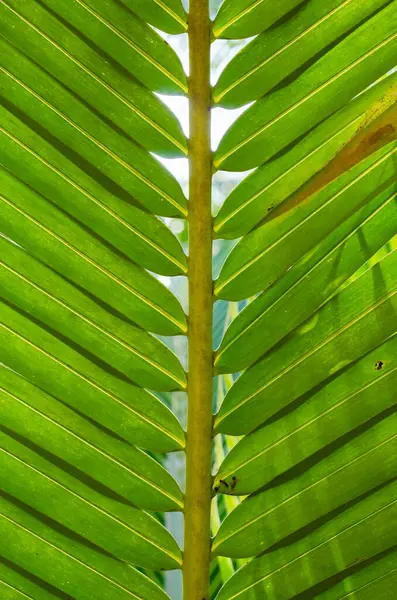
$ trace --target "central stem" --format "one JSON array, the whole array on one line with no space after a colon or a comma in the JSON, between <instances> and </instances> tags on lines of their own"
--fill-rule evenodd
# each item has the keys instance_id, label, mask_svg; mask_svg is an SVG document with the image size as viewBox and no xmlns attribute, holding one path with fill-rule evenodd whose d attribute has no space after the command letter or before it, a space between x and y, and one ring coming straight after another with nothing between
<instances>
[{"instance_id":1,"label":"central stem","mask_svg":"<svg viewBox=\"0 0 397 600\"><path fill-rule=\"evenodd\" d=\"M189 233L189 357L188 380L188 418L186 460L186 470L184 572L184 600L209 600L211 480L212 436L212 379L213 375L212 352L212 241L211 192L212 177L210 137L210 112L211 106L210 83L210 25L208 0L190 0L189 27L190 65L189 95L190 103L190 156Z\"/></svg>"}]
</instances>

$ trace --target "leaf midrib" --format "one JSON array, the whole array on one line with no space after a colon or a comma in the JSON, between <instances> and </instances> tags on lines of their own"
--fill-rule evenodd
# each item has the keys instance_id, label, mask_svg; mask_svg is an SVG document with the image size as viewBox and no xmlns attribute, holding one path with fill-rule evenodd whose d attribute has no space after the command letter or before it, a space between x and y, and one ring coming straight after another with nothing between
<instances>
[{"instance_id":1,"label":"leaf midrib","mask_svg":"<svg viewBox=\"0 0 397 600\"><path fill-rule=\"evenodd\" d=\"M22 597L26 598L29 600L35 600L30 596L29 596L17 588L8 583L0 577L0 582L4 585L18 594Z\"/></svg>"}]
</instances>

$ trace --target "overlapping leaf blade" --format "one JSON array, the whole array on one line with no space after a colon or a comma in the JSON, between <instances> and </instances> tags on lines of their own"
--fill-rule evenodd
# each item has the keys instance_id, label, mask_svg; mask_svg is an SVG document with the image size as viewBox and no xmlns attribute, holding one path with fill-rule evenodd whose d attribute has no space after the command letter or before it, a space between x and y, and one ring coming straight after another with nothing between
<instances>
[{"instance_id":1,"label":"overlapping leaf blade","mask_svg":"<svg viewBox=\"0 0 397 600\"><path fill-rule=\"evenodd\" d=\"M230 108L256 101L228 130L215 153L215 168L238 171L260 166L231 192L214 221L216 237L240 240L231 251L214 286L215 297L240 302L258 294L231 323L215 356L216 373L242 372L233 382L214 421L215 433L244 436L230 450L215 475L213 493L248 497L226 516L213 542L213 556L255 558L233 575L217 596L217 600L272 598L344 598L346 590L380 590L376 577L385 577L385 589L391 590L394 575L386 556L396 547L395 500L395 364L397 320L395 297L396 174L395 109L396 102L395 73L363 91L395 65L395 2L363 3L338 1L326 4L308 0L247 45L228 65L214 88L214 101ZM372 543L376 504L382 494L385 511L378 523L391 534L385 545ZM381 249L381 255L365 271L365 263ZM355 525L351 516L363 510ZM374 70L374 56L380 58ZM224 12L233 4L225 2Z\"/></svg>"},{"instance_id":2,"label":"overlapping leaf blade","mask_svg":"<svg viewBox=\"0 0 397 600\"><path fill-rule=\"evenodd\" d=\"M179 363L169 349L156 338L138 328L116 319L71 285L20 250L11 243L0 239L0 251L7 258L0 264L0 289L3 297L49 329L57 333L110 365L141 386L162 389L167 386L166 380L173 379L179 388L185 377ZM43 289L41 281L47 282Z\"/></svg>"},{"instance_id":3,"label":"overlapping leaf blade","mask_svg":"<svg viewBox=\"0 0 397 600\"><path fill-rule=\"evenodd\" d=\"M184 33L187 29L187 16L180 0L124 0L124 4L143 19L152 25L162 30L172 33Z\"/></svg>"},{"instance_id":4,"label":"overlapping leaf blade","mask_svg":"<svg viewBox=\"0 0 397 600\"><path fill-rule=\"evenodd\" d=\"M2 534L7 548L1 551L1 576L5 592L35 598L89 596L112 598L166 599L166 593L136 569L161 570L180 568L182 560L177 543L152 511L182 510L184 500L178 485L161 464L141 449L157 453L183 449L186 437L175 415L150 390L166 391L186 388L186 375L176 355L153 334L170 335L186 333L186 317L176 297L147 270L163 275L185 275L187 268L186 254L160 216L186 218L187 204L180 185L151 153L172 157L187 155L187 143L177 119L154 92L184 94L188 88L179 57L150 25L172 32L185 31L185 12L176 0L152 1L133 8L128 2L77 0L63 5L51 0L28 2L3 1L0 5L0 42L2 58L1 159L1 360L5 365L1 370Z\"/></svg>"},{"instance_id":5,"label":"overlapping leaf blade","mask_svg":"<svg viewBox=\"0 0 397 600\"><path fill-rule=\"evenodd\" d=\"M233 300L241 300L268 288L293 266L307 252L313 248L345 220L395 181L395 168L397 152L396 144L394 142L359 164L327 187L276 219L269 221L246 236L235 246L226 261L215 286L215 293L218 297Z\"/></svg>"},{"instance_id":6,"label":"overlapping leaf blade","mask_svg":"<svg viewBox=\"0 0 397 600\"><path fill-rule=\"evenodd\" d=\"M89 228L85 227L7 171L1 169L2 186L0 220L3 233L28 250L31 254L76 285L130 320L147 329L165 335L186 332L186 318L176 299L158 281L92 233Z\"/></svg>"},{"instance_id":7,"label":"overlapping leaf blade","mask_svg":"<svg viewBox=\"0 0 397 600\"><path fill-rule=\"evenodd\" d=\"M237 483L229 493L244 493L257 490L314 455L319 454L327 446L331 447L338 439L376 418L381 413L392 409L395 403L394 390L396 375L395 355L397 339L395 333L385 342L363 357L338 376L327 381L301 398L295 410L289 412L281 419L277 419L243 438L228 455L221 467L218 476L231 485L233 481L232 476L236 477ZM382 364L381 370L376 368L380 360Z\"/></svg>"},{"instance_id":8,"label":"overlapping leaf blade","mask_svg":"<svg viewBox=\"0 0 397 600\"><path fill-rule=\"evenodd\" d=\"M218 600L229 600L237 598L241 600L256 599L260 593L263 598L270 598L276 591L279 598L285 600L307 591L315 585L366 559L370 558L395 546L396 538L396 482L394 481L353 503L344 510L304 537L292 544L275 550L253 560L239 571L224 587L218 596Z\"/></svg>"},{"instance_id":9,"label":"overlapping leaf blade","mask_svg":"<svg viewBox=\"0 0 397 600\"><path fill-rule=\"evenodd\" d=\"M282 343L256 363L239 378L225 399L215 422L215 430L237 435L249 432L315 386L362 356L395 332L397 320L396 301L397 252L394 251L334 297L298 328Z\"/></svg>"},{"instance_id":10,"label":"overlapping leaf blade","mask_svg":"<svg viewBox=\"0 0 397 600\"><path fill-rule=\"evenodd\" d=\"M334 452L330 452L310 469L296 473L293 479L280 486L276 486L251 497L241 504L224 522L212 549L219 554L253 556L265 551L276 543L357 497L395 477L397 472L396 457L396 412L360 435L352 438ZM312 506L310 511L303 510L305 506ZM244 483L244 473L239 480ZM277 523L277 527L272 528L272 523Z\"/></svg>"},{"instance_id":11,"label":"overlapping leaf blade","mask_svg":"<svg viewBox=\"0 0 397 600\"><path fill-rule=\"evenodd\" d=\"M311 131L298 143L281 155L256 170L239 184L226 199L215 219L214 228L218 237L226 238L236 238L246 234L259 223L272 218L276 209L286 200L329 163L332 158L339 153L349 141L354 140L372 116L384 111L385 107L396 106L397 98L397 75L394 73L371 87ZM379 149L374 144L373 151ZM377 135L380 142L383 136Z\"/></svg>"},{"instance_id":12,"label":"overlapping leaf blade","mask_svg":"<svg viewBox=\"0 0 397 600\"><path fill-rule=\"evenodd\" d=\"M115 437L103 436L93 424L76 412L68 408L9 369L1 367L2 403L1 407L2 423L7 429L37 448L43 449L43 455L57 457L60 464L69 464L71 471L83 473L92 480L96 478L99 485L105 486L119 496L131 503L152 510L166 510L180 508L182 503L182 495L176 483L160 464L145 453L131 445L127 445Z\"/></svg>"},{"instance_id":13,"label":"overlapping leaf blade","mask_svg":"<svg viewBox=\"0 0 397 600\"><path fill-rule=\"evenodd\" d=\"M394 185L369 202L338 227L307 255L306 254L272 286L253 300L237 317L230 326L215 357L215 364L218 371L238 372L254 363L294 328L297 326L334 293L346 280L393 237L396 231L397 210L396 205L397 192Z\"/></svg>"},{"instance_id":14,"label":"overlapping leaf blade","mask_svg":"<svg viewBox=\"0 0 397 600\"><path fill-rule=\"evenodd\" d=\"M397 570L396 566L397 554L397 550L393 547L391 550L381 554L377 560L372 561L370 560L363 564L361 570L354 570L342 581L330 586L325 590L321 590L317 597L321 600L340 600L347 597L353 593L359 593L362 600L370 600L375 597L381 600L387 600L392 597L397 583Z\"/></svg>"},{"instance_id":15,"label":"overlapping leaf blade","mask_svg":"<svg viewBox=\"0 0 397 600\"><path fill-rule=\"evenodd\" d=\"M8 0L1 3L12 13L22 19L39 35L52 41L52 45L60 45L68 53L79 58L79 51L75 44L74 31L90 44L96 46L100 52L105 53L112 59L119 62L122 67L151 90L166 93L182 93L187 91L186 80L180 61L169 45L146 24L125 8L122 3L90 0L74 0L67 4L60 4L52 0L25 2L19 2L15 0ZM106 49L102 47L104 38L107 40Z\"/></svg>"},{"instance_id":16,"label":"overlapping leaf blade","mask_svg":"<svg viewBox=\"0 0 397 600\"><path fill-rule=\"evenodd\" d=\"M397 26L396 5L394 1L341 41L326 54L307 68L293 81L261 99L246 111L232 126L221 141L215 153L214 162L216 168L239 171L249 169L264 163L345 104L386 72L394 67L397 45Z\"/></svg>"},{"instance_id":17,"label":"overlapping leaf blade","mask_svg":"<svg viewBox=\"0 0 397 600\"><path fill-rule=\"evenodd\" d=\"M303 2L303 0L286 0L283 2L275 3L268 0L225 0L222 4L214 23L213 30L215 37L236 38L248 37L259 33L268 28L294 8Z\"/></svg>"},{"instance_id":18,"label":"overlapping leaf blade","mask_svg":"<svg viewBox=\"0 0 397 600\"><path fill-rule=\"evenodd\" d=\"M54 395L128 441L149 449L162 451L179 447L183 445L180 426L168 409L160 400L135 386L127 379L120 377L115 370L104 369L105 363L101 366L56 336L47 332L38 322L34 322L27 314L8 304L2 304L2 334L4 341L1 351L2 361L27 378L33 381L46 392Z\"/></svg>"},{"instance_id":19,"label":"overlapping leaf blade","mask_svg":"<svg viewBox=\"0 0 397 600\"><path fill-rule=\"evenodd\" d=\"M214 88L214 101L223 106L232 107L244 105L263 96L314 57L317 59L344 36L371 16L379 9L388 4L391 0L332 0L326 3L319 0L310 0L301 4L293 17L285 19L283 23L272 28L254 39L229 62ZM275 10L283 10L287 3L280 3Z\"/></svg>"},{"instance_id":20,"label":"overlapping leaf blade","mask_svg":"<svg viewBox=\"0 0 397 600\"><path fill-rule=\"evenodd\" d=\"M119 250L144 267L165 274L181 274L186 271L184 254L179 244L161 221L115 195L90 176L53 145L46 135L42 137L33 123L27 124L18 109L8 106L9 110L3 107L0 114L7 127L2 133L2 152L1 156L3 165L40 193L51 200L55 197L57 205L66 212L80 221Z\"/></svg>"},{"instance_id":21,"label":"overlapping leaf blade","mask_svg":"<svg viewBox=\"0 0 397 600\"><path fill-rule=\"evenodd\" d=\"M166 156L185 155L186 145L178 123L170 112L155 96L137 84L133 96L135 106L119 93L113 92L103 82L102 84L88 75L83 69L78 79L83 79L86 96L92 103L96 103L102 114L124 126L125 133L149 150ZM84 118L88 113L84 106L53 77L42 68L2 37L0 41L1 52L5 58L3 62L3 93L11 101L24 108L27 114L45 119L46 114L50 115L48 128L54 135L58 134L59 127L58 123L70 124L79 130L79 124L89 129L89 124ZM118 161L119 171L124 162L104 146L103 146L107 154L97 151L98 156L113 156L116 167ZM95 137L103 135L103 142L116 143L109 134L105 138L106 127L102 126L96 133ZM60 71L62 66L66 77L69 72L69 66L77 66L65 59L66 65L57 65ZM99 164L105 171L106 167L103 160ZM97 141L98 149L102 145ZM90 121L95 122L94 115ZM56 119L55 114L61 118ZM98 105L103 101L103 106ZM55 75L60 76L59 72Z\"/></svg>"},{"instance_id":22,"label":"overlapping leaf blade","mask_svg":"<svg viewBox=\"0 0 397 600\"><path fill-rule=\"evenodd\" d=\"M89 543L83 537L74 535L65 527L61 527L51 520L46 520L41 517L40 513L6 494L1 495L1 532L4 543L2 548L3 560L6 567L10 565L9 571L5 573L6 580L20 589L31 589L37 598L43 598L50 591L49 597L59 597L60 594L76 596L83 594L87 596L94 593L108 599L115 598L123 599L144 597L165 600L166 594L149 579L128 565L115 559L112 555ZM20 574L24 576L21 582Z\"/></svg>"}]
</instances>

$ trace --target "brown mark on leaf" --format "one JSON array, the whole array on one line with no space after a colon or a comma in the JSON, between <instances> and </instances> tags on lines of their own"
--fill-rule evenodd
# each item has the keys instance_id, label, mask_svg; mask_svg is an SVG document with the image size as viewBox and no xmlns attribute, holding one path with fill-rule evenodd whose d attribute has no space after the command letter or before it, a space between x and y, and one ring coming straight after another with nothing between
<instances>
[{"instance_id":1,"label":"brown mark on leaf","mask_svg":"<svg viewBox=\"0 0 397 600\"><path fill-rule=\"evenodd\" d=\"M232 479L231 489L233 490L234 489L236 485L238 480L237 479L234 475L232 478Z\"/></svg>"},{"instance_id":2,"label":"brown mark on leaf","mask_svg":"<svg viewBox=\"0 0 397 600\"><path fill-rule=\"evenodd\" d=\"M225 487L229 488L229 485L225 480L221 479L218 481L223 484Z\"/></svg>"},{"instance_id":3,"label":"brown mark on leaf","mask_svg":"<svg viewBox=\"0 0 397 600\"><path fill-rule=\"evenodd\" d=\"M293 209L307 200L314 194L342 175L375 152L390 143L397 138L397 86L393 84L383 101L377 101L367 115L351 138L340 148L332 159L296 192L274 210L269 218L273 219Z\"/></svg>"},{"instance_id":4,"label":"brown mark on leaf","mask_svg":"<svg viewBox=\"0 0 397 600\"><path fill-rule=\"evenodd\" d=\"M390 123L389 123L384 126L380 128L373 134L369 137L368 142L370 146L374 145L383 140L383 139L393 135L395 131L395 127Z\"/></svg>"},{"instance_id":5,"label":"brown mark on leaf","mask_svg":"<svg viewBox=\"0 0 397 600\"><path fill-rule=\"evenodd\" d=\"M382 369L384 365L383 361L380 360L375 363L375 369L378 371L382 370Z\"/></svg>"}]
</instances>

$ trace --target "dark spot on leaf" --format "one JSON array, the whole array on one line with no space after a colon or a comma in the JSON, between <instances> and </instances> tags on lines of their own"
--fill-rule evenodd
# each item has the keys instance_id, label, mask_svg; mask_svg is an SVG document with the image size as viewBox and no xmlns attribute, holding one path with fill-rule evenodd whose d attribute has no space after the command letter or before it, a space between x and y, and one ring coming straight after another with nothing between
<instances>
[{"instance_id":1,"label":"dark spot on leaf","mask_svg":"<svg viewBox=\"0 0 397 600\"><path fill-rule=\"evenodd\" d=\"M378 371L382 369L384 364L383 361L380 360L375 363L375 369Z\"/></svg>"},{"instance_id":2,"label":"dark spot on leaf","mask_svg":"<svg viewBox=\"0 0 397 600\"><path fill-rule=\"evenodd\" d=\"M272 209L273 211L275 207L276 206L272 205L268 207L267 210L268 213L272 211Z\"/></svg>"},{"instance_id":3,"label":"dark spot on leaf","mask_svg":"<svg viewBox=\"0 0 397 600\"><path fill-rule=\"evenodd\" d=\"M232 488L232 491L235 487L237 483L237 479L234 475L232 478L231 490Z\"/></svg>"},{"instance_id":4,"label":"dark spot on leaf","mask_svg":"<svg viewBox=\"0 0 397 600\"><path fill-rule=\"evenodd\" d=\"M227 487L228 489L229 485L225 480L221 479L219 481L226 487Z\"/></svg>"},{"instance_id":5,"label":"dark spot on leaf","mask_svg":"<svg viewBox=\"0 0 397 600\"><path fill-rule=\"evenodd\" d=\"M215 486L214 489L215 492L218 492L219 491L219 487L217 486Z\"/></svg>"}]
</instances>

